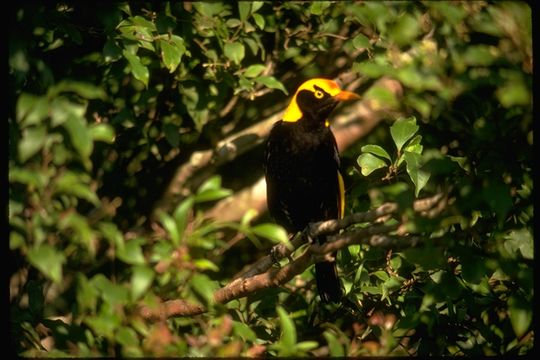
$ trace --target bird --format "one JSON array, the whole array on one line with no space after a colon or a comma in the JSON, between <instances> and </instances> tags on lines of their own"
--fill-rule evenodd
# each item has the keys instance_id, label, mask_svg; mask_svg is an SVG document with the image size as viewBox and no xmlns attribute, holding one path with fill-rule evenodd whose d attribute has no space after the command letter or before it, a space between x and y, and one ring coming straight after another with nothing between
<instances>
[{"instance_id":1,"label":"bird","mask_svg":"<svg viewBox=\"0 0 540 360\"><path fill-rule=\"evenodd\" d=\"M341 89L335 81L323 78L314 78L301 83L284 112L282 118L274 124L267 139L264 158L264 169L267 188L267 203L269 212L276 223L280 225L289 233L296 233L305 229L309 223L342 217L345 203L343 178L340 173L340 159L336 140L330 128L328 117L340 101L360 99L359 95ZM335 260L325 261L315 263L315 274L318 292L323 302L339 302L344 294L338 277ZM313 240L321 244L325 242L324 236Z\"/></svg>"}]
</instances>

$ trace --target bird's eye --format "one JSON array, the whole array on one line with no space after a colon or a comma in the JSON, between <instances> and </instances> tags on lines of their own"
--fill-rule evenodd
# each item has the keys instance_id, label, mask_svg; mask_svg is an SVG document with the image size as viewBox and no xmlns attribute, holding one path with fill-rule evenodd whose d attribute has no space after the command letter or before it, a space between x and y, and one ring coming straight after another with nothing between
<instances>
[{"instance_id":1,"label":"bird's eye","mask_svg":"<svg viewBox=\"0 0 540 360\"><path fill-rule=\"evenodd\" d=\"M316 98L320 99L323 98L324 95L322 91L318 90L316 92L315 90L315 94L314 92Z\"/></svg>"}]
</instances>

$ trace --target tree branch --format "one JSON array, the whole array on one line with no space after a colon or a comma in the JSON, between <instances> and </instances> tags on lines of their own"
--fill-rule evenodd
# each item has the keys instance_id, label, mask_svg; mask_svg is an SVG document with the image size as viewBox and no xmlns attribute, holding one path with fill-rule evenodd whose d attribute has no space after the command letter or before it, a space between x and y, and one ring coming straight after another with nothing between
<instances>
[{"instance_id":1,"label":"tree branch","mask_svg":"<svg viewBox=\"0 0 540 360\"><path fill-rule=\"evenodd\" d=\"M353 214L342 219L331 220L310 224L304 232L297 234L288 244L279 244L273 247L270 254L257 261L246 270L237 275L232 282L214 292L213 299L216 303L225 303L248 295L260 290L283 285L297 275L303 273L312 263L324 260L332 253L348 246L367 242L372 246L381 246L386 247L400 243L414 245L420 241L419 237L407 236L406 223L398 223L390 225L378 224L377 220L397 213L399 209L397 203L386 203L375 209L367 212ZM164 319L175 316L190 316L206 312L205 306L178 299L164 302L156 308L145 306L140 307L140 314L148 320ZM418 212L425 212L435 208L439 208L441 202L446 204L446 196L442 194L437 194L429 198L416 200L413 205L413 209ZM290 257L294 251L304 244L308 243L307 238L327 235L325 244L312 243L298 257L279 269L272 267L285 257ZM353 225L367 222L375 222L375 224L359 229L358 228L340 233L339 232ZM387 235L394 231L395 235Z\"/></svg>"}]
</instances>

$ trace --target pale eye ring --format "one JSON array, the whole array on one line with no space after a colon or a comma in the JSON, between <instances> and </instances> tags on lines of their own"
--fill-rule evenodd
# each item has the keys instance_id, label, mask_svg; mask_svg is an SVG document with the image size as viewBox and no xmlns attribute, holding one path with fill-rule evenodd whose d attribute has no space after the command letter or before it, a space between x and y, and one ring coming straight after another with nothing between
<instances>
[{"instance_id":1,"label":"pale eye ring","mask_svg":"<svg viewBox=\"0 0 540 360\"><path fill-rule=\"evenodd\" d=\"M315 94L315 97L319 99L323 98L324 95L322 91L318 90L316 90L314 94Z\"/></svg>"}]
</instances>

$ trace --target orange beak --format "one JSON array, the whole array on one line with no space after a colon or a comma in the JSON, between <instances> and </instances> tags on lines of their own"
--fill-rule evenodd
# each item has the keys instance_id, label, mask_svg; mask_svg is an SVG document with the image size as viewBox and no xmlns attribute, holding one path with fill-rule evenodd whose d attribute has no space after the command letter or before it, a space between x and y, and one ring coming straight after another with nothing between
<instances>
[{"instance_id":1,"label":"orange beak","mask_svg":"<svg viewBox=\"0 0 540 360\"><path fill-rule=\"evenodd\" d=\"M351 92L343 90L333 97L333 98L338 101L356 100L360 99L360 96L358 94Z\"/></svg>"}]
</instances>

